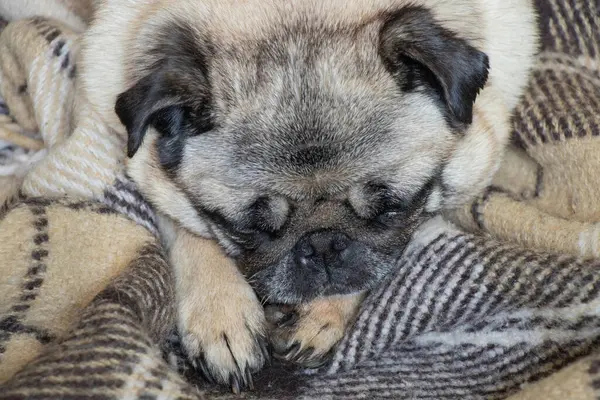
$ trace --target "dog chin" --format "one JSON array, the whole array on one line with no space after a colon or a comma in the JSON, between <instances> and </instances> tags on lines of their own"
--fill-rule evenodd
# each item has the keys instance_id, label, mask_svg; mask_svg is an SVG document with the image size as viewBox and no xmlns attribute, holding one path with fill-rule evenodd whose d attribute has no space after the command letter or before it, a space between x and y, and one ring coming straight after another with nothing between
<instances>
[{"instance_id":1,"label":"dog chin","mask_svg":"<svg viewBox=\"0 0 600 400\"><path fill-rule=\"evenodd\" d=\"M337 295L345 295L370 290L378 284L382 279L394 266L398 257L389 255L375 253L371 251L368 258L363 258L360 262L360 266L341 266L337 268L328 270L322 269L309 274L298 271L294 262L290 261L291 256L277 264L264 268L252 276L249 281L258 295L265 303L276 304L287 304L294 305L308 302L318 297Z\"/></svg>"}]
</instances>

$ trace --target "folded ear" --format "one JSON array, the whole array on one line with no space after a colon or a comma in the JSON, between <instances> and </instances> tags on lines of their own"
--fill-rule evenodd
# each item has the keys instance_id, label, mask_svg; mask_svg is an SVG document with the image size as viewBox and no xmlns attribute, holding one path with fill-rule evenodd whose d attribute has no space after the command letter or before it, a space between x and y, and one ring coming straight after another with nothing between
<instances>
[{"instance_id":1,"label":"folded ear","mask_svg":"<svg viewBox=\"0 0 600 400\"><path fill-rule=\"evenodd\" d=\"M195 30L185 22L171 19L168 24L158 28L152 27L151 34L143 37L145 53L143 57L139 56L137 61L153 60L147 65L139 67L147 72L135 84L117 97L115 112L127 130L128 134L127 156L132 157L140 147L148 128L152 125L161 135L158 145L161 163L166 166L178 157L171 153L177 153L176 149L181 150L187 136L197 135L212 129L210 84L208 78L208 45L196 35Z\"/></svg>"},{"instance_id":2,"label":"folded ear","mask_svg":"<svg viewBox=\"0 0 600 400\"><path fill-rule=\"evenodd\" d=\"M118 96L115 107L115 111L121 122L126 127L128 134L127 153L128 157L133 157L141 145L146 132L150 125L154 125L162 120L171 120L172 123L160 124L164 135L173 135L180 127L179 125L183 122L182 118L173 118L181 115L179 100L169 89L169 84L162 72L154 72L142 78L133 86Z\"/></svg>"},{"instance_id":3,"label":"folded ear","mask_svg":"<svg viewBox=\"0 0 600 400\"><path fill-rule=\"evenodd\" d=\"M408 7L391 14L382 27L380 34L380 53L387 67L394 73L405 71L409 76L403 76L404 83L416 84L405 80L415 79L413 68L418 67L425 69L425 73L417 73L416 79L438 86L453 122L471 124L473 104L480 89L484 87L488 77L489 62L486 54L478 50L452 32L438 24L429 10L419 7ZM429 82L426 75L433 75L433 82Z\"/></svg>"}]
</instances>

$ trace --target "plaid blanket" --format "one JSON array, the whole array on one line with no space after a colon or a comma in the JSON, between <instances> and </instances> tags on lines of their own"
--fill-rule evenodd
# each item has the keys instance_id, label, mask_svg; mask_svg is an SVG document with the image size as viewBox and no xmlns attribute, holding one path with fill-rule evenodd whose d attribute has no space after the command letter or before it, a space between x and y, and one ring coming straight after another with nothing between
<instances>
[{"instance_id":1,"label":"plaid blanket","mask_svg":"<svg viewBox=\"0 0 600 400\"><path fill-rule=\"evenodd\" d=\"M329 364L318 370L299 370L275 362L257 375L255 389L237 396L209 382L182 357L173 323L174 296L171 273L158 239L153 211L123 173L124 139L108 129L77 94L78 35L67 22L40 17L9 22L0 35L0 90L8 107L0 106L0 137L10 141L36 131L46 147L40 150L25 139L31 158L25 172L4 176L13 192L3 196L16 199L0 212L0 399L314 399L549 399L597 399L600 395L600 206L600 19L600 3L586 0L538 0L543 47L527 92L514 114L513 136L516 149L509 152L490 189L474 203L426 222L416 233L393 273L366 299L353 327L348 331ZM62 6L70 2L51 0Z\"/></svg>"}]
</instances>

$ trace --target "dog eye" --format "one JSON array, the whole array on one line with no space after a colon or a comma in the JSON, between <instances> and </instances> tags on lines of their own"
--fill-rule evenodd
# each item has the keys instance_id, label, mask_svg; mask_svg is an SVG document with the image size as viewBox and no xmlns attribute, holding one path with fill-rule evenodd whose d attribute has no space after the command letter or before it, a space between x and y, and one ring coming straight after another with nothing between
<instances>
[{"instance_id":1,"label":"dog eye","mask_svg":"<svg viewBox=\"0 0 600 400\"><path fill-rule=\"evenodd\" d=\"M380 184L372 183L367 187L367 191L370 195L372 207L375 216L385 215L389 217L396 216L403 213L411 205L412 199L408 199L401 197L394 193L392 189L386 185Z\"/></svg>"},{"instance_id":2,"label":"dog eye","mask_svg":"<svg viewBox=\"0 0 600 400\"><path fill-rule=\"evenodd\" d=\"M397 222L402 222L409 212L409 209L388 209L378 214L375 218L376 221L385 225L393 225Z\"/></svg>"},{"instance_id":3,"label":"dog eye","mask_svg":"<svg viewBox=\"0 0 600 400\"><path fill-rule=\"evenodd\" d=\"M250 225L256 230L261 232L274 233L281 229L287 219L289 211L289 205L283 198L262 196L257 199L254 202L249 208Z\"/></svg>"},{"instance_id":4,"label":"dog eye","mask_svg":"<svg viewBox=\"0 0 600 400\"><path fill-rule=\"evenodd\" d=\"M390 210L392 211L387 211L379 215L386 217L387 218L394 218L404 214L406 214L400 210Z\"/></svg>"}]
</instances>

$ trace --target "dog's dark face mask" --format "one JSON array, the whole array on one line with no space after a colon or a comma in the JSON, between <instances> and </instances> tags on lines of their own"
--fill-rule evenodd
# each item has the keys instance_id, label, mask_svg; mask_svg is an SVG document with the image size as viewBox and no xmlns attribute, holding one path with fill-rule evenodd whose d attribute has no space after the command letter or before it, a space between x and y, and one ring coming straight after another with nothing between
<instances>
[{"instance_id":1,"label":"dog's dark face mask","mask_svg":"<svg viewBox=\"0 0 600 400\"><path fill-rule=\"evenodd\" d=\"M190 201L198 218L205 221L214 235L239 265L259 294L272 303L298 303L322 295L349 293L372 288L395 264L414 230L428 212L437 211L447 190L441 177L446 160L467 125L471 124L473 101L487 79L487 56L437 24L427 9L411 7L387 15L367 26L352 28L329 27L314 20L278 28L268 40L240 43L221 43L218 38L202 37L186 23L174 23L156 34L146 56L139 59L153 61L140 66L137 83L117 99L116 111L129 133L128 154L133 157L151 131L158 160L165 174Z\"/></svg>"}]
</instances>

